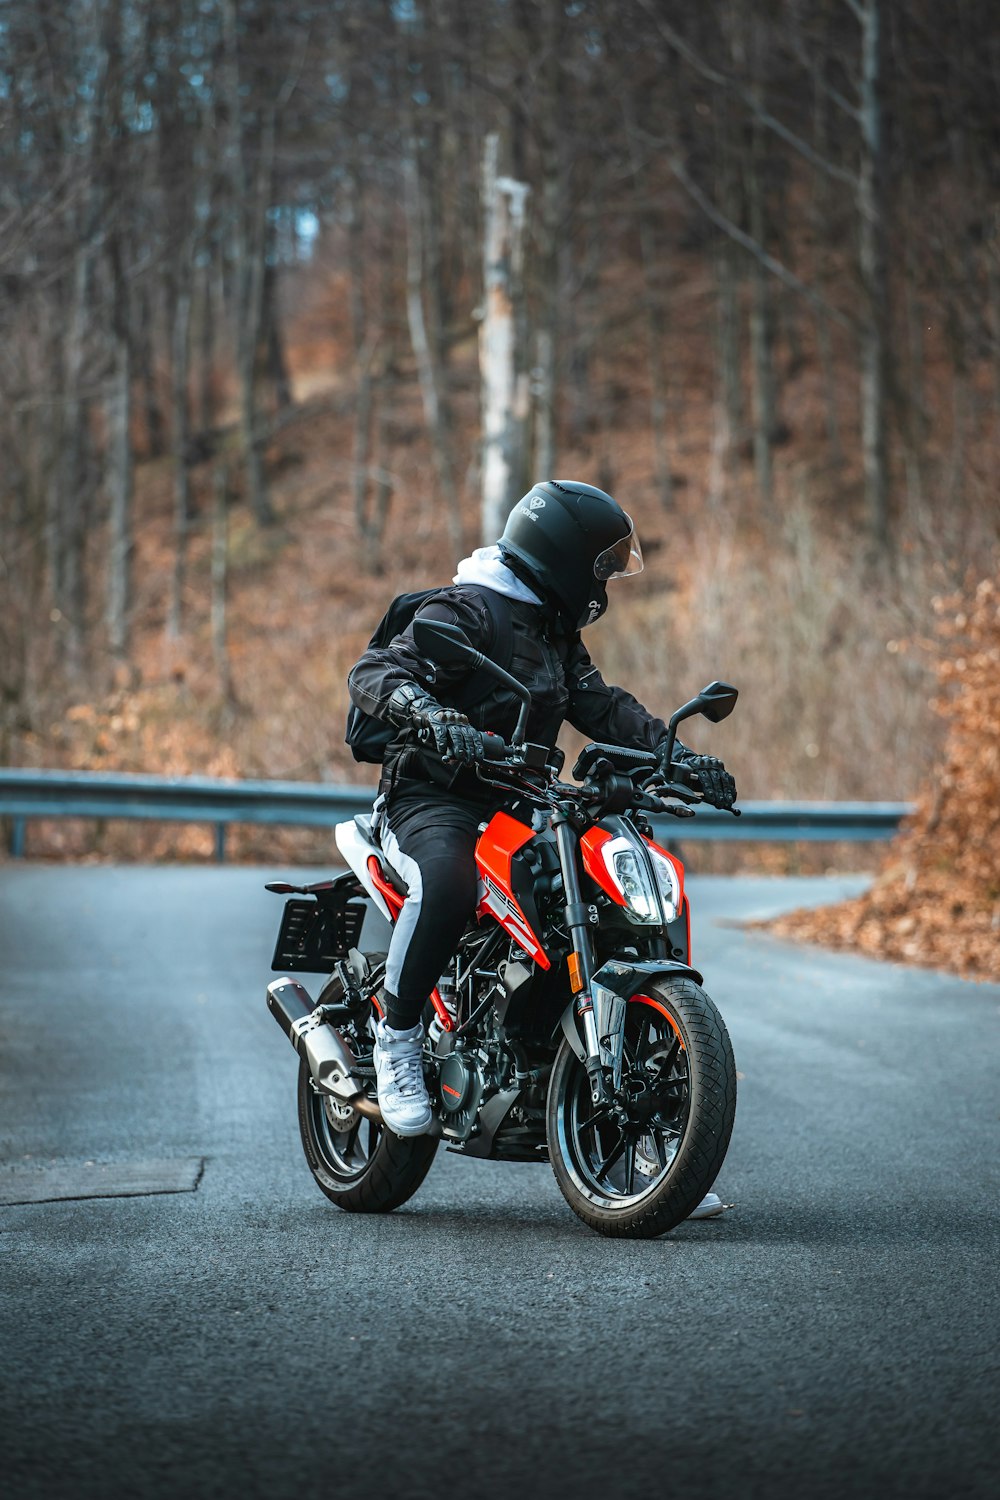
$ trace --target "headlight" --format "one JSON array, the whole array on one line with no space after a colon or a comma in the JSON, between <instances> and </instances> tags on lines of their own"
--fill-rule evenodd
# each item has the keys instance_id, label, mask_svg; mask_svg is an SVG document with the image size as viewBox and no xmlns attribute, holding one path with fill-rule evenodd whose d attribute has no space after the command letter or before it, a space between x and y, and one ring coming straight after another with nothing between
<instances>
[{"instance_id":1,"label":"headlight","mask_svg":"<svg viewBox=\"0 0 1000 1500\"><path fill-rule=\"evenodd\" d=\"M653 848L648 848L648 853L651 859L658 886L663 909L663 920L668 923L675 920L678 914L680 899L680 884L676 871L670 861Z\"/></svg>"},{"instance_id":2,"label":"headlight","mask_svg":"<svg viewBox=\"0 0 1000 1500\"><path fill-rule=\"evenodd\" d=\"M664 920L660 895L653 887L644 858L629 839L621 836L610 839L601 849L601 854L611 879L624 898L625 905L635 920L641 923L660 926Z\"/></svg>"}]
</instances>

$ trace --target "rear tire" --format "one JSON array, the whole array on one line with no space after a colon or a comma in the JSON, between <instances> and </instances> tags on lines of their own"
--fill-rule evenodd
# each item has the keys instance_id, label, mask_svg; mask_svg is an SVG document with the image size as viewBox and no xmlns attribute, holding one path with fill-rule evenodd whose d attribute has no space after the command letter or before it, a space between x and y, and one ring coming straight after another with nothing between
<instances>
[{"instance_id":1,"label":"rear tire","mask_svg":"<svg viewBox=\"0 0 1000 1500\"><path fill-rule=\"evenodd\" d=\"M403 1139L384 1127L353 1112L354 1122L338 1121L335 1129L329 1116L336 1111L330 1097L313 1091L308 1066L301 1062L298 1083L298 1116L303 1149L314 1179L327 1198L348 1212L387 1213L404 1203L419 1189L431 1166L438 1146L437 1138L425 1136Z\"/></svg>"},{"instance_id":2,"label":"rear tire","mask_svg":"<svg viewBox=\"0 0 1000 1500\"><path fill-rule=\"evenodd\" d=\"M315 1182L329 1200L348 1212L388 1213L405 1202L419 1189L432 1164L438 1145L437 1137L425 1136L402 1139L390 1130L313 1089L307 1064L300 1061L298 1081L298 1119L303 1149ZM332 1003L340 998L339 985L334 981L323 990L320 1003ZM384 954L367 954L371 966L384 962ZM345 1038L357 1054L357 1041L348 1034Z\"/></svg>"},{"instance_id":3,"label":"rear tire","mask_svg":"<svg viewBox=\"0 0 1000 1500\"><path fill-rule=\"evenodd\" d=\"M736 1069L727 1028L709 996L692 980L666 977L653 982L645 994L631 997L626 1015L626 1059L622 1077L631 1079L640 1104L631 1123L622 1127L609 1112L594 1111L586 1072L567 1040L563 1039L551 1074L546 1119L549 1153L558 1186L574 1212L593 1229L606 1236L653 1239L683 1222L711 1188L724 1161L734 1122L736 1102Z\"/></svg>"}]
</instances>

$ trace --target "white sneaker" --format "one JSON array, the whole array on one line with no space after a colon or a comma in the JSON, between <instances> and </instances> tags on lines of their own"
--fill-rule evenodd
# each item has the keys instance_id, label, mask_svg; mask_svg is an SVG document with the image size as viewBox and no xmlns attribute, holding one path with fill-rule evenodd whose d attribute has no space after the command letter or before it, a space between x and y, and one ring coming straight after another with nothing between
<instances>
[{"instance_id":1,"label":"white sneaker","mask_svg":"<svg viewBox=\"0 0 1000 1500\"><path fill-rule=\"evenodd\" d=\"M705 1197L688 1216L689 1221L713 1218L722 1214L725 1210L726 1206L715 1193L710 1192Z\"/></svg>"},{"instance_id":2,"label":"white sneaker","mask_svg":"<svg viewBox=\"0 0 1000 1500\"><path fill-rule=\"evenodd\" d=\"M425 1033L421 1022L409 1030L393 1030L380 1021L375 1030L374 1062L379 1106L386 1126L401 1138L425 1134L432 1123L432 1114L423 1074L422 1049Z\"/></svg>"}]
</instances>

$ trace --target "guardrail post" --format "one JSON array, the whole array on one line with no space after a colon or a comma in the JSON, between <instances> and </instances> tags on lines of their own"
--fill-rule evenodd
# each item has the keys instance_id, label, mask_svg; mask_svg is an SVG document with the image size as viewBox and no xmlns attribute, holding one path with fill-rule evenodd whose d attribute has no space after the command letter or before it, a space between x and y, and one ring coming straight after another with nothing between
<instances>
[{"instance_id":1,"label":"guardrail post","mask_svg":"<svg viewBox=\"0 0 1000 1500\"><path fill-rule=\"evenodd\" d=\"M226 825L222 823L215 823L215 858L217 862L221 863L225 862L226 852Z\"/></svg>"},{"instance_id":2,"label":"guardrail post","mask_svg":"<svg viewBox=\"0 0 1000 1500\"><path fill-rule=\"evenodd\" d=\"M19 817L13 817L11 824L9 846L9 851L12 858L19 859L24 857L26 825L26 819Z\"/></svg>"}]
</instances>

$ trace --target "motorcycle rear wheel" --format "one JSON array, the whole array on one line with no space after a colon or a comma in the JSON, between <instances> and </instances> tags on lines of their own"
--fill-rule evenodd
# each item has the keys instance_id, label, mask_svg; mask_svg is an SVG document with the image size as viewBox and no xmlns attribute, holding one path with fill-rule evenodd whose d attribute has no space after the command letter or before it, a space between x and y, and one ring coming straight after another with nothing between
<instances>
[{"instance_id":1,"label":"motorcycle rear wheel","mask_svg":"<svg viewBox=\"0 0 1000 1500\"><path fill-rule=\"evenodd\" d=\"M646 993L631 998L627 1009L623 1079L638 1103L629 1124L622 1126L610 1110L594 1110L586 1071L567 1041L563 1039L552 1070L547 1103L547 1133L549 1153L557 1183L573 1211L596 1232L612 1237L653 1238L669 1231L688 1216L712 1186L724 1160L732 1132L736 1103L736 1070L729 1036L722 1018L707 993L690 979L668 977L651 984Z\"/></svg>"},{"instance_id":2,"label":"motorcycle rear wheel","mask_svg":"<svg viewBox=\"0 0 1000 1500\"><path fill-rule=\"evenodd\" d=\"M325 1196L347 1212L384 1213L392 1211L413 1196L426 1177L437 1151L438 1138L426 1136L402 1139L393 1132L313 1088L307 1064L301 1061L298 1080L298 1119L303 1148L312 1176ZM320 996L323 1002L333 1002L340 996L329 985ZM373 964L382 961L385 955L367 955Z\"/></svg>"}]
</instances>

